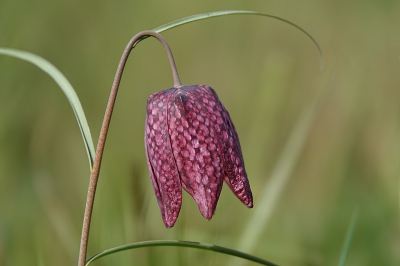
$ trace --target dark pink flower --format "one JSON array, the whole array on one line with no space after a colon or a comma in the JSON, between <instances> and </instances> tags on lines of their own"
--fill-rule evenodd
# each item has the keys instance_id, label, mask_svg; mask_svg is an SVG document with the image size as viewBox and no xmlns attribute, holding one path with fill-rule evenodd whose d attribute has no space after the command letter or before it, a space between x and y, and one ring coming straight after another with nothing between
<instances>
[{"instance_id":1,"label":"dark pink flower","mask_svg":"<svg viewBox=\"0 0 400 266\"><path fill-rule=\"evenodd\" d=\"M192 85L173 88L155 93L148 98L147 105L147 114L145 128L145 142L147 161L150 176L164 223L168 228L173 226L179 214L182 200L182 187L193 197L197 204L203 217L208 220L212 218L218 201L224 180L239 199L246 205L251 208L253 204L252 194L245 170L239 139L228 112L222 104L214 90L210 86L200 85Z\"/></svg>"}]
</instances>

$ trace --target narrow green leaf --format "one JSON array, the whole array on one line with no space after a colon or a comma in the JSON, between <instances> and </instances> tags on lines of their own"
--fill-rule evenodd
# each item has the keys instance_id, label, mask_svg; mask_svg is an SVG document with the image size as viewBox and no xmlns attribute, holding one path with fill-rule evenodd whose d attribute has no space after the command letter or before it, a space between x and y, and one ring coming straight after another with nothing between
<instances>
[{"instance_id":1,"label":"narrow green leaf","mask_svg":"<svg viewBox=\"0 0 400 266\"><path fill-rule=\"evenodd\" d=\"M205 243L194 242L174 240L156 240L154 241L149 241L134 243L109 249L102 252L94 256L87 260L86 265L87 266L92 262L102 257L115 253L127 250L146 247L165 246L174 246L183 247L194 248L213 251L230 255L242 258L251 261L264 265L273 266L279 266L273 263L251 255L235 250L223 247Z\"/></svg>"},{"instance_id":2,"label":"narrow green leaf","mask_svg":"<svg viewBox=\"0 0 400 266\"><path fill-rule=\"evenodd\" d=\"M35 65L41 69L54 79L64 93L68 99L71 105L76 117L80 129L83 137L84 143L88 154L90 166L91 170L92 168L95 156L95 152L93 142L88 124L82 107L78 97L75 91L69 82L63 74L52 64L48 61L41 57L31 53L14 49L8 48L0 48L0 54L6 55L21 59L29 62Z\"/></svg>"},{"instance_id":3,"label":"narrow green leaf","mask_svg":"<svg viewBox=\"0 0 400 266\"><path fill-rule=\"evenodd\" d=\"M353 212L352 218L348 228L346 236L342 250L340 260L338 265L341 266L345 266L352 239L355 229L356 224L358 217L359 212L359 208L357 207Z\"/></svg>"},{"instance_id":4,"label":"narrow green leaf","mask_svg":"<svg viewBox=\"0 0 400 266\"><path fill-rule=\"evenodd\" d=\"M273 213L276 208L285 188L291 177L294 169L304 147L314 120L324 95L329 87L323 84L311 102L300 115L278 160L274 167L270 176L261 190L259 199L254 205L263 207L253 209L252 214L247 223L238 242L237 249L249 253L254 251L258 246L263 231L265 231L269 223L273 217ZM228 265L235 266L243 266L242 262L233 257ZM329 77L329 72L327 72Z\"/></svg>"},{"instance_id":5,"label":"narrow green leaf","mask_svg":"<svg viewBox=\"0 0 400 266\"><path fill-rule=\"evenodd\" d=\"M313 105L307 110L305 110L296 125L279 160L275 166L269 179L264 186L260 198L257 203L257 206L262 206L262 208L255 209L242 234L239 239L239 243L237 249L247 252L252 252L257 246L259 239L272 217L272 214L291 176L291 174L297 162L308 135L315 113L315 106ZM243 265L242 262L232 258L230 265L239 266Z\"/></svg>"},{"instance_id":6,"label":"narrow green leaf","mask_svg":"<svg viewBox=\"0 0 400 266\"><path fill-rule=\"evenodd\" d=\"M316 40L305 30L301 27L294 23L290 21L277 16L272 15L253 11L241 10L227 10L223 11L220 11L198 14L190 16L174 21L153 29L154 32L160 33L167 30L189 23L196 21L210 18L223 16L230 15L251 15L262 16L271 18L279 20L288 24L298 29L310 38L311 40L316 46L319 52L320 58L320 70L323 70L324 60L322 51ZM148 37L143 37L134 44L135 46L141 41Z\"/></svg>"}]
</instances>

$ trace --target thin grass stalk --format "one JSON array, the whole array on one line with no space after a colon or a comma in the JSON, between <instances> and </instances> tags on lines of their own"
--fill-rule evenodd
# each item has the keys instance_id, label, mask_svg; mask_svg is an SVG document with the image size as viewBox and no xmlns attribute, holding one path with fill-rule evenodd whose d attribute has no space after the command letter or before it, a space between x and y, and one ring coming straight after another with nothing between
<instances>
[{"instance_id":1,"label":"thin grass stalk","mask_svg":"<svg viewBox=\"0 0 400 266\"><path fill-rule=\"evenodd\" d=\"M253 252L260 239L262 233L266 228L272 216L272 214L279 200L297 162L307 139L309 131L311 127L324 94L328 86L324 86L317 94L308 107L301 115L290 136L281 156L275 166L269 179L265 184L262 190L260 199L255 205L263 208L255 208L253 213L246 226L238 242L237 249L247 253ZM234 258L226 265L243 266L243 262ZM325 81L329 79L332 73L332 69L335 63L334 61L329 71L327 71L328 75Z\"/></svg>"},{"instance_id":2,"label":"thin grass stalk","mask_svg":"<svg viewBox=\"0 0 400 266\"><path fill-rule=\"evenodd\" d=\"M117 94L124 68L130 53L134 46L133 45L141 38L145 36L151 36L157 38L163 45L167 53L170 63L173 75L174 87L180 87L181 85L171 50L163 37L158 33L151 31L142 31L134 36L128 43L124 51L120 60L114 80L102 125L97 147L95 159L90 178L86 204L83 224L79 256L78 266L84 266L86 260L88 240L92 213L96 189L98 181L102 158L106 139L111 118L116 99Z\"/></svg>"},{"instance_id":3,"label":"thin grass stalk","mask_svg":"<svg viewBox=\"0 0 400 266\"><path fill-rule=\"evenodd\" d=\"M356 225L358 219L359 211L359 207L356 207L354 211L347 231L345 240L343 246L340 259L338 266L345 266L347 259L351 243L354 233Z\"/></svg>"},{"instance_id":4,"label":"thin grass stalk","mask_svg":"<svg viewBox=\"0 0 400 266\"><path fill-rule=\"evenodd\" d=\"M139 242L117 247L110 249L104 251L92 257L87 261L85 266L87 266L92 262L102 257L115 253L127 250L146 247L167 246L174 246L183 247L194 248L212 251L230 255L241 258L258 263L263 265L272 266L279 266L276 264L268 261L245 253L235 250L227 248L206 243L192 242L188 241L170 240L157 240L155 241L151 241Z\"/></svg>"}]
</instances>

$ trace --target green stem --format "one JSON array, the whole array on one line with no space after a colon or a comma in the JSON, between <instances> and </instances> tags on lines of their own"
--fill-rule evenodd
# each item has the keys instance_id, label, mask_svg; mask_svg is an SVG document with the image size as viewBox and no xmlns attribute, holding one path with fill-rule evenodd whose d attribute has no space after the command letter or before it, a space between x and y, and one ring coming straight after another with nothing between
<instances>
[{"instance_id":1,"label":"green stem","mask_svg":"<svg viewBox=\"0 0 400 266\"><path fill-rule=\"evenodd\" d=\"M90 178L86 204L81 239L79 257L78 266L84 266L86 260L88 241L91 219L95 195L104 148L110 122L117 94L122 75L125 65L130 53L134 46L132 45L144 36L149 37L151 36L157 38L163 45L167 53L173 74L174 87L180 87L181 85L172 54L172 53L165 39L158 33L151 31L142 31L134 36L127 45L123 53L119 63L112 87L102 126L99 138L92 172Z\"/></svg>"},{"instance_id":2,"label":"green stem","mask_svg":"<svg viewBox=\"0 0 400 266\"><path fill-rule=\"evenodd\" d=\"M85 266L87 266L92 262L104 256L123 251L133 249L146 247L165 246L174 246L183 247L194 248L213 251L230 255L242 258L251 261L264 265L271 266L278 266L278 265L268 261L245 253L235 250L227 248L206 243L192 242L187 241L171 240L157 240L155 241L149 241L134 243L109 249L102 252L88 259Z\"/></svg>"}]
</instances>

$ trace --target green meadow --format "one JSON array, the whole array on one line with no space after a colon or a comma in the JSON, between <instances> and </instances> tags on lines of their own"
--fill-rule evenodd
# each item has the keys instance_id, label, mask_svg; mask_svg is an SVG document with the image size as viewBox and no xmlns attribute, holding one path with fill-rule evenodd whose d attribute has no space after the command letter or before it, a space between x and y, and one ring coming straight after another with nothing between
<instances>
[{"instance_id":1,"label":"green meadow","mask_svg":"<svg viewBox=\"0 0 400 266\"><path fill-rule=\"evenodd\" d=\"M148 1L54 1L2 0L0 4L0 46L28 51L47 59L65 75L79 96L96 145L116 68L124 48L131 37L142 30L149 30L186 16L220 10L252 10L278 16L299 25L313 36L323 50L324 64L321 72L319 50L306 35L294 27L272 18L244 15L225 16L187 24L162 33L173 51L182 85L205 84L213 88L230 114L237 130L254 199L254 209L244 206L224 184L215 214L210 221L204 219L192 197L184 191L179 218L173 228L165 229L149 177L144 146L144 130L147 96L173 86L171 71L164 49L154 37L144 40L133 49L123 75L107 139L93 213L87 257L113 247L147 240L182 240L209 243L242 251L284 266L320 266L341 265L347 251L346 266L400 266L400 26L400 1L391 0L339 1L328 0L282 1L253 0L207 1L160 0ZM85 146L73 111L67 99L52 78L32 64L0 54L0 266L38 265L77 265L80 236L90 172ZM174 265L241 266L258 264L223 254L183 247L152 247L126 251L99 259L90 265Z\"/></svg>"}]
</instances>

